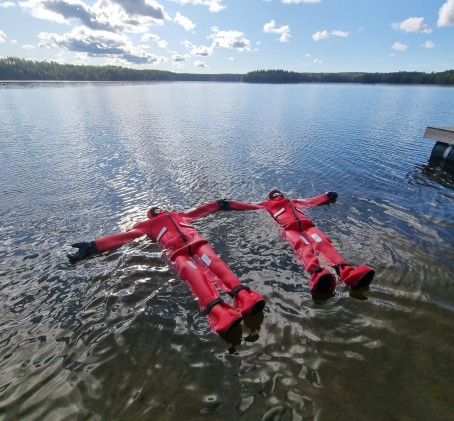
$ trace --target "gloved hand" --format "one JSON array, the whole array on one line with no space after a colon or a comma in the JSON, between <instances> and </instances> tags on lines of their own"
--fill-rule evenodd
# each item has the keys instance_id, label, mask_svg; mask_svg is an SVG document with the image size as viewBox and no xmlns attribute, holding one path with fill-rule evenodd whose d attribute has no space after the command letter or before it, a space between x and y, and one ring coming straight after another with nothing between
<instances>
[{"instance_id":1,"label":"gloved hand","mask_svg":"<svg viewBox=\"0 0 454 421\"><path fill-rule=\"evenodd\" d=\"M230 201L226 199L219 199L221 200L217 200L217 202L219 205L221 210L231 210L230 207Z\"/></svg>"},{"instance_id":2,"label":"gloved hand","mask_svg":"<svg viewBox=\"0 0 454 421\"><path fill-rule=\"evenodd\" d=\"M72 262L76 262L80 260L85 258L90 257L98 253L98 249L97 251L95 240L90 242L81 242L72 244L71 246L78 249L77 253L71 254L67 254L67 256L70 260Z\"/></svg>"},{"instance_id":3,"label":"gloved hand","mask_svg":"<svg viewBox=\"0 0 454 421\"><path fill-rule=\"evenodd\" d=\"M325 193L329 198L331 203L332 202L336 202L337 198L338 198L338 194L337 193L333 191L330 191Z\"/></svg>"}]
</instances>

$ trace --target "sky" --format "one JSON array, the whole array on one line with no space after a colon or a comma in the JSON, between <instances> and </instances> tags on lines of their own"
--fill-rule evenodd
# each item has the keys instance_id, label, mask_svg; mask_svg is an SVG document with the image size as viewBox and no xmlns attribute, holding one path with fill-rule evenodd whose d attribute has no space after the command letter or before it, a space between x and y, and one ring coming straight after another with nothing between
<instances>
[{"instance_id":1,"label":"sky","mask_svg":"<svg viewBox=\"0 0 454 421\"><path fill-rule=\"evenodd\" d=\"M406 71L436 72L454 69L454 0L94 0L26 0L22 1L0 0L0 57L11 56L40 61L53 61L61 63L101 65L111 64L140 69L154 69L193 73L231 73L242 74L256 70L282 69L299 72L383 72Z\"/></svg>"}]
</instances>

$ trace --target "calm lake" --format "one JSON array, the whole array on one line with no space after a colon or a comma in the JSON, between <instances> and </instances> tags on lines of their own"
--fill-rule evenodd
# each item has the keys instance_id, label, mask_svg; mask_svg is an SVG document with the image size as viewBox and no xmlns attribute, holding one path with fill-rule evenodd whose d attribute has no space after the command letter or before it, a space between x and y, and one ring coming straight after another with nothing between
<instances>
[{"instance_id":1,"label":"calm lake","mask_svg":"<svg viewBox=\"0 0 454 421\"><path fill-rule=\"evenodd\" d=\"M454 169L429 159L434 142L422 138L426 126L454 125L454 88L414 86L321 85L260 85L207 83L0 83L0 259L0 420L454 420ZM339 192L338 203L311 209L308 213L350 263L374 266L377 275L368 290L354 293L338 283L334 297L315 301L308 290L308 277L281 236L273 220L264 212L219 212L193 223L233 271L268 301L264 311L224 337L212 332L189 290L168 265L161 247L145 237L106 255L71 265L66 257L72 243L124 231L146 218L146 212L153 204L180 211L222 197L244 201L262 201L273 186L293 197L310 197L332 190Z\"/></svg>"}]
</instances>

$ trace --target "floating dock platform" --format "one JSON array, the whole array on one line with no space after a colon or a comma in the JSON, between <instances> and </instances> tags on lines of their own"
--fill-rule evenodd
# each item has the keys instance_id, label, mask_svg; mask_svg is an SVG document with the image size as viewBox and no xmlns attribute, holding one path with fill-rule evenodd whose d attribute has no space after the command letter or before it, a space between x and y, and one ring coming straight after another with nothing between
<instances>
[{"instance_id":1,"label":"floating dock platform","mask_svg":"<svg viewBox=\"0 0 454 421\"><path fill-rule=\"evenodd\" d=\"M434 127L430 126L426 128L424 135L424 139L425 138L437 141L431 153L431 157L442 159L445 159L450 161L454 161L454 126Z\"/></svg>"}]
</instances>

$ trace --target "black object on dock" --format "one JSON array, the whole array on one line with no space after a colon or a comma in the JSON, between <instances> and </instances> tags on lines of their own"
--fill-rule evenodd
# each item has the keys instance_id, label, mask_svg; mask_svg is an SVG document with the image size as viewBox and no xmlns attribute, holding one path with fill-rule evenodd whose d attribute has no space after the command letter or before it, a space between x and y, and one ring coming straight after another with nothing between
<instances>
[{"instance_id":1,"label":"black object on dock","mask_svg":"<svg viewBox=\"0 0 454 421\"><path fill-rule=\"evenodd\" d=\"M431 153L431 158L445 159L450 161L454 161L454 126L434 127L429 127L426 128L424 135L424 139L425 138L437 141Z\"/></svg>"}]
</instances>

